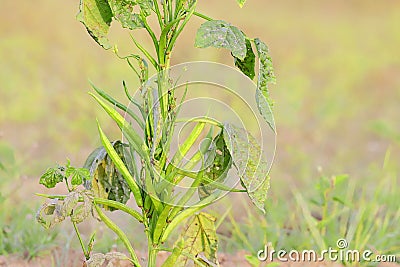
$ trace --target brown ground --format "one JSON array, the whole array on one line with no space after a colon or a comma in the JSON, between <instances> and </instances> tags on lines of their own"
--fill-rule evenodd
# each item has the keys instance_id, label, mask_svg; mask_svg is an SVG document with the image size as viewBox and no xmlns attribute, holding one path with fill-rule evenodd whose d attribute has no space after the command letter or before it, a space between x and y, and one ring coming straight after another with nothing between
<instances>
[{"instance_id":1,"label":"brown ground","mask_svg":"<svg viewBox=\"0 0 400 267\"><path fill-rule=\"evenodd\" d=\"M17 256L0 256L0 267L39 267L56 266L79 267L84 267L83 262L83 256L81 252L71 251L66 255L60 257L60 250L55 250L50 253L34 259L30 261L24 260ZM235 266L252 267L245 259L246 252L238 252L236 255L220 254L219 257L220 266L225 267L237 267ZM298 262L296 263L282 263L277 266L286 267L302 267L306 266L317 267L343 267L343 265L336 263L325 262L319 263L314 263ZM113 267L126 267L133 266L127 261L122 261L118 262L113 262ZM377 267L399 267L399 264L381 264ZM169 255L166 253L160 253L159 257L160 263ZM137 255L143 260L145 255ZM265 262L260 266L267 266ZM157 265L161 267L161 264Z\"/></svg>"}]
</instances>

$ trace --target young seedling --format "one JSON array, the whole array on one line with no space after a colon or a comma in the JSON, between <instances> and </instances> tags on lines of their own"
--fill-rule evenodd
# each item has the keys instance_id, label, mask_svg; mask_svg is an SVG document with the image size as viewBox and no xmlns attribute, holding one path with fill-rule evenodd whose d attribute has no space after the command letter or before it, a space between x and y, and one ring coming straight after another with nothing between
<instances>
[{"instance_id":1,"label":"young seedling","mask_svg":"<svg viewBox=\"0 0 400 267\"><path fill-rule=\"evenodd\" d=\"M91 37L103 48L108 49L112 47L107 37L112 22L118 22L128 31L133 32L137 29L145 29L153 43L153 53L131 34L136 53L123 58L141 81L140 100L132 97L125 83L123 85L128 100L132 103L135 110L117 101L110 95L93 85L94 93L89 93L116 123L123 133L124 141L110 142L98 124L102 146L93 151L82 168L73 168L68 161L67 166L48 169L39 182L49 188L65 181L69 194L63 196L38 194L52 200L38 211L37 220L47 228L69 217L73 224L84 253L87 266L98 266L114 258L122 259L127 258L121 253L92 254L93 237L86 246L79 233L77 225L90 215L95 216L118 235L129 253L129 259L136 267L141 265L128 237L104 212L118 210L126 213L144 226L148 244L147 266L155 266L158 252L167 250L171 254L162 266L184 266L191 261L197 266L218 266L217 253L218 242L214 224L215 217L200 211L214 202L224 191L246 192L256 207L263 211L269 185L268 166L254 137L244 129L229 123L222 123L207 116L188 119L195 126L173 155L172 137L175 130L181 104L185 98L185 93L178 103L173 80L169 74L171 56L178 38L189 21L195 17L205 20L197 32L195 46L199 48L213 47L229 49L234 59L234 64L252 80L256 75L256 57L259 64L257 80L256 98L259 112L275 133L274 123L270 107L271 103L267 85L275 80L267 46L259 38L251 39L236 27L225 21L212 19L196 10L197 0L81 0L78 18L85 26ZM231 188L224 183L231 168L236 169L243 189ZM163 246L174 230L184 221L189 221L172 248ZM185 160L193 146L205 133L206 137L190 160ZM150 84L148 73L151 66L158 73ZM132 195L136 203L137 210L125 205ZM150 26L149 22L152 16L157 23L156 27ZM191 183L182 192L183 180ZM236 0L242 8L246 0ZM125 117L120 114L115 108L123 110Z\"/></svg>"}]
</instances>

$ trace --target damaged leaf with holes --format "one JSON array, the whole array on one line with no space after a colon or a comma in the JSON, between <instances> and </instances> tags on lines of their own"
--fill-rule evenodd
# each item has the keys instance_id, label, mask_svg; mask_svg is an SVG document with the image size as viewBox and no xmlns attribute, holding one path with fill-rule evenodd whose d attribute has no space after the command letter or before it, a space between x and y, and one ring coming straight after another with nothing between
<instances>
[{"instance_id":1,"label":"damaged leaf with holes","mask_svg":"<svg viewBox=\"0 0 400 267\"><path fill-rule=\"evenodd\" d=\"M95 197L98 197L116 201L124 204L129 200L131 191L126 181L122 175L118 170L110 157L107 153L104 147L99 147L90 155L84 165L85 168L88 168L92 177L91 182L85 183L86 188L92 190ZM132 160L125 144L120 141L116 141L112 144L115 150L126 166L131 164L128 162ZM115 209L107 206L105 208L112 211Z\"/></svg>"},{"instance_id":2,"label":"damaged leaf with holes","mask_svg":"<svg viewBox=\"0 0 400 267\"><path fill-rule=\"evenodd\" d=\"M129 259L125 254L118 252L110 252L105 254L101 253L95 253L91 255L90 259L86 260L85 263L87 267L97 267L101 266L112 267L116 265L112 264L116 262L115 261L125 260L129 260Z\"/></svg>"},{"instance_id":3,"label":"damaged leaf with holes","mask_svg":"<svg viewBox=\"0 0 400 267\"><path fill-rule=\"evenodd\" d=\"M47 203L43 204L41 208L37 211L36 217L37 221L41 224L47 229L65 220L65 218L71 215L78 202L79 198L79 193L73 191L68 194L63 200L54 199Z\"/></svg>"},{"instance_id":4,"label":"damaged leaf with holes","mask_svg":"<svg viewBox=\"0 0 400 267\"><path fill-rule=\"evenodd\" d=\"M203 266L198 263L200 263L206 266L219 266L216 253L218 248L218 243L215 226L215 218L209 214L201 212L193 217L189 222L185 230L181 235L180 239L177 243L175 248L182 253L179 257L175 257L176 254L172 254L169 258L176 258L176 262L171 259L167 259L170 265L165 265L165 267L174 266L182 267L188 265L195 258L194 266Z\"/></svg>"},{"instance_id":5,"label":"damaged leaf with holes","mask_svg":"<svg viewBox=\"0 0 400 267\"><path fill-rule=\"evenodd\" d=\"M131 0L110 0L109 3L111 9L113 13L114 18L120 22L123 28L127 28L131 30L143 28L144 27L144 23L140 15L139 13L138 15L139 8L140 7L136 6L136 2Z\"/></svg>"},{"instance_id":6,"label":"damaged leaf with holes","mask_svg":"<svg viewBox=\"0 0 400 267\"><path fill-rule=\"evenodd\" d=\"M230 153L226 145L223 135L223 130L213 139L213 147L211 150L212 153L207 153L211 157L211 165L205 168L204 177L207 178L207 181L213 181L223 183L232 165L232 161ZM208 182L202 182L198 190L199 195L201 200L211 195L215 191L216 187L212 183ZM210 159L207 159L208 162Z\"/></svg>"},{"instance_id":7,"label":"damaged leaf with holes","mask_svg":"<svg viewBox=\"0 0 400 267\"><path fill-rule=\"evenodd\" d=\"M220 20L214 20L212 21L208 21L201 25L197 32L195 42L195 46L199 48L215 47L218 48L225 48L231 51L233 56L234 56L241 60L244 60L246 53L246 46L245 35L236 27L224 21Z\"/></svg>"},{"instance_id":8,"label":"damaged leaf with holes","mask_svg":"<svg viewBox=\"0 0 400 267\"><path fill-rule=\"evenodd\" d=\"M270 186L268 174L269 168L268 164L264 157L260 146L252 135L244 129L231 124L226 123L224 126L224 139L232 156L233 164L237 170L242 186L246 189L247 193L255 206L265 213L265 203L267 199L267 194Z\"/></svg>"},{"instance_id":9,"label":"damaged leaf with holes","mask_svg":"<svg viewBox=\"0 0 400 267\"><path fill-rule=\"evenodd\" d=\"M55 187L57 183L63 182L64 178L64 176L62 172L62 168L58 167L54 168L48 168L47 170L40 178L39 184L41 184L48 188L53 188Z\"/></svg>"}]
</instances>

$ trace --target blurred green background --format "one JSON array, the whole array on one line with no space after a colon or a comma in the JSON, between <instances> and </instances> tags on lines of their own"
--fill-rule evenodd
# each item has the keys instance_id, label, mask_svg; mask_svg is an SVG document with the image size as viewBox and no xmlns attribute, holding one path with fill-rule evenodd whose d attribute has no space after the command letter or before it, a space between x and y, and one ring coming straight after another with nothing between
<instances>
[{"instance_id":1,"label":"blurred green background","mask_svg":"<svg viewBox=\"0 0 400 267\"><path fill-rule=\"evenodd\" d=\"M392 161L400 163L400 2L393 0L288 1L249 0L241 10L234 0L215 1L199 1L198 10L212 17L228 21L242 29L248 36L259 37L269 45L278 81L270 90L275 103L274 113L278 130L276 158L271 173L271 199L278 201L292 200L291 190L296 189L307 195L320 175L348 174L358 187L373 189L382 178L381 171L386 152L390 148ZM91 150L99 144L96 123L97 117L112 140L120 137L119 131L87 94L90 80L103 89L122 97L121 80L126 80L131 87L137 86L137 82L126 64L110 51L105 51L92 40L82 25L74 18L78 11L78 1L60 1L48 0L26 1L0 0L0 141L3 147L10 147L14 150L20 185L14 193L15 197L32 203L40 200L33 196L34 192L44 190L35 184L46 168L69 158L74 165L82 164ZM195 31L203 20L194 18L178 42L173 59L173 63L197 60L209 60L234 65L228 52L215 49L197 49L193 47ZM121 54L126 54L132 46L128 35L115 25L111 31L111 40L118 44ZM143 31L137 31L138 39L150 44ZM392 164L392 172L398 172L399 164ZM399 178L395 176L394 187L399 186Z\"/></svg>"}]
</instances>

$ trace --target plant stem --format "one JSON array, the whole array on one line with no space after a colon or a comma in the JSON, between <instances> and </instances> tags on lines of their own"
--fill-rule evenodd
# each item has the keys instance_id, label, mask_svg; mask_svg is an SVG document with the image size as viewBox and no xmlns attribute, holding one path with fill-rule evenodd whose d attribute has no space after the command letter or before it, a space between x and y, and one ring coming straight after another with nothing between
<instances>
[{"instance_id":1,"label":"plant stem","mask_svg":"<svg viewBox=\"0 0 400 267\"><path fill-rule=\"evenodd\" d=\"M195 12L192 14L198 17L202 18L208 21L212 21L213 19L205 15L198 12Z\"/></svg>"},{"instance_id":2,"label":"plant stem","mask_svg":"<svg viewBox=\"0 0 400 267\"><path fill-rule=\"evenodd\" d=\"M158 248L153 247L153 244L149 242L148 247L148 267L154 267L156 266L156 262L158 250Z\"/></svg>"},{"instance_id":3,"label":"plant stem","mask_svg":"<svg viewBox=\"0 0 400 267\"><path fill-rule=\"evenodd\" d=\"M136 267L140 267L141 266L134 250L129 240L124 232L110 219L106 216L99 206L98 207L96 202L94 206L100 218L105 224L108 228L112 230L120 239L123 243L128 251L131 257L131 259L133 263Z\"/></svg>"},{"instance_id":4,"label":"plant stem","mask_svg":"<svg viewBox=\"0 0 400 267\"><path fill-rule=\"evenodd\" d=\"M87 260L91 257L90 256L86 249L82 239L78 228L76 223L74 222L73 221L73 226L74 228L79 241L83 252L86 260Z\"/></svg>"}]
</instances>

